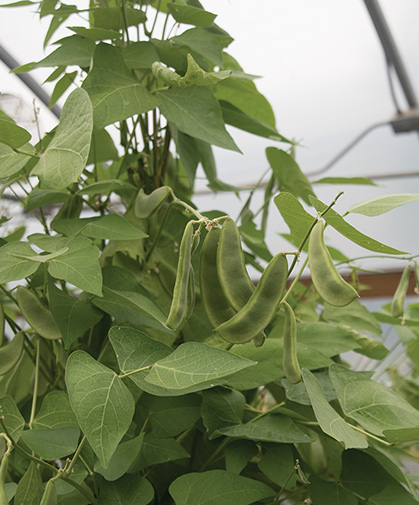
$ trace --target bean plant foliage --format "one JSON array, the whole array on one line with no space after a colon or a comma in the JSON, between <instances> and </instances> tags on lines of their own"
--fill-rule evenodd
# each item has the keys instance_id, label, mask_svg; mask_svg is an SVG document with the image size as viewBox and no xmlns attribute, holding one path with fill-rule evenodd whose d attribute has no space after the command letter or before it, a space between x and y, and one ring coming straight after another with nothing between
<instances>
[{"instance_id":1,"label":"bean plant foliage","mask_svg":"<svg viewBox=\"0 0 419 505\"><path fill-rule=\"evenodd\" d=\"M410 505L418 502L417 479L402 466L417 454L418 429L419 304L404 305L410 271L418 269L413 256L373 239L351 225L345 214L358 213L368 219L418 199L418 195L391 195L353 205L343 216L335 210L337 184L373 184L366 179L329 179L331 199L322 202L294 159L294 144L277 131L272 108L255 83L228 51L232 38L198 0L96 0L83 8L53 0L23 1L5 7L28 6L50 21L44 44L55 43L43 60L26 64L16 72L50 67L49 82L56 82L50 104L67 95L58 125L38 141L3 112L0 116L0 173L2 192L20 200L25 211L39 222L38 231L15 228L7 213L1 218L0 259L1 315L0 380L1 434L0 503L19 505L218 505L331 504ZM197 167L201 167L211 190L240 194L240 189L224 183L216 168L212 146L240 152L229 126L273 141L266 151L269 167L262 208L254 209L254 190L246 192L241 216L235 221L221 210L201 213L193 203ZM406 267L392 303L373 314L357 300L363 288L358 279L357 262L324 244L329 226L373 255L404 258ZM400 373L394 365L381 381L349 365L342 353L367 357L379 365L389 352L382 340L382 325L397 329L410 372ZM270 208L277 231L289 241L289 250L271 252L264 241ZM249 277L250 266L262 274L256 287ZM341 277L336 263L353 272L349 281ZM56 30L65 24L67 36L58 40ZM313 284L299 282L311 273Z\"/></svg>"}]
</instances>

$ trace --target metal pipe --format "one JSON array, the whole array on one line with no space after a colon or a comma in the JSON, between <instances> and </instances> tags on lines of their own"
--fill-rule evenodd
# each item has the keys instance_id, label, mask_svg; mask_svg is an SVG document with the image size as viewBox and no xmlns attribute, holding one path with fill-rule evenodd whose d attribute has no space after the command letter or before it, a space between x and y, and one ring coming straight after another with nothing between
<instances>
[{"instance_id":1,"label":"metal pipe","mask_svg":"<svg viewBox=\"0 0 419 505\"><path fill-rule=\"evenodd\" d=\"M19 73L15 76L20 79L41 101L43 103L49 108L50 97L38 83L27 73ZM0 60L11 70L12 70L20 66L19 64L9 52L0 44ZM54 105L51 109L50 107L51 112L59 119L61 114L61 109L58 105Z\"/></svg>"},{"instance_id":2,"label":"metal pipe","mask_svg":"<svg viewBox=\"0 0 419 505\"><path fill-rule=\"evenodd\" d=\"M414 90L403 62L384 15L378 2L378 0L363 0L371 18L380 40L388 62L391 63L396 73L410 108L418 108L418 102Z\"/></svg>"}]
</instances>

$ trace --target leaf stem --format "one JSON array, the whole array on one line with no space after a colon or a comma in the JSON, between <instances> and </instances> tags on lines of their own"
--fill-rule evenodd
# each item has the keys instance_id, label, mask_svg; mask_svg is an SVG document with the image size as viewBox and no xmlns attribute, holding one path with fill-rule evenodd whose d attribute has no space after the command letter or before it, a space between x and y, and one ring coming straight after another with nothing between
<instances>
[{"instance_id":1,"label":"leaf stem","mask_svg":"<svg viewBox=\"0 0 419 505\"><path fill-rule=\"evenodd\" d=\"M150 369L153 365L151 364L144 367L121 374L120 374L117 376L121 379L129 376L142 371Z\"/></svg>"},{"instance_id":2,"label":"leaf stem","mask_svg":"<svg viewBox=\"0 0 419 505\"><path fill-rule=\"evenodd\" d=\"M66 470L64 472L63 477L69 477L71 473L74 466L77 460L80 455L81 451L86 440L86 435L84 435L78 446L78 447L74 455L71 460L70 464Z\"/></svg>"}]
</instances>

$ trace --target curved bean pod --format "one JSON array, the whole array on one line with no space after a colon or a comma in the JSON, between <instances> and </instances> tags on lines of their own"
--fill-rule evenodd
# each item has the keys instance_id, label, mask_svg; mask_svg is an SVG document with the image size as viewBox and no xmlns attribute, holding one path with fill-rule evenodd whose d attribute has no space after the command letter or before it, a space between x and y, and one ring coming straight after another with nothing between
<instances>
[{"instance_id":1,"label":"curved bean pod","mask_svg":"<svg viewBox=\"0 0 419 505\"><path fill-rule=\"evenodd\" d=\"M350 303L359 296L356 290L341 277L335 266L323 239L324 227L323 221L318 221L311 232L309 240L308 253L311 274L313 283L320 296L328 303L335 306L344 306Z\"/></svg>"},{"instance_id":2,"label":"curved bean pod","mask_svg":"<svg viewBox=\"0 0 419 505\"><path fill-rule=\"evenodd\" d=\"M246 268L244 256L241 244L240 234L236 224L233 219L227 219L223 224L220 236L219 244L217 252L217 269L221 287L229 303L235 311L241 310L253 294L255 287L250 277ZM261 347L266 340L266 336L263 332L255 337L254 341L255 347Z\"/></svg>"},{"instance_id":3,"label":"curved bean pod","mask_svg":"<svg viewBox=\"0 0 419 505\"><path fill-rule=\"evenodd\" d=\"M41 500L40 505L57 505L57 492L54 480L50 479L47 483Z\"/></svg>"},{"instance_id":4,"label":"curved bean pod","mask_svg":"<svg viewBox=\"0 0 419 505\"><path fill-rule=\"evenodd\" d=\"M410 272L411 267L409 263L405 268L403 272L393 298L391 308L391 312L393 317L399 317L403 315L404 311L404 304L409 282Z\"/></svg>"},{"instance_id":5,"label":"curved bean pod","mask_svg":"<svg viewBox=\"0 0 419 505\"><path fill-rule=\"evenodd\" d=\"M218 276L217 265L217 252L220 236L220 228L213 228L208 233L203 243L200 258L200 275L201 299L206 313L209 320L214 327L218 326L235 315L235 311L231 307L228 302L221 287Z\"/></svg>"},{"instance_id":6,"label":"curved bean pod","mask_svg":"<svg viewBox=\"0 0 419 505\"><path fill-rule=\"evenodd\" d=\"M283 368L285 376L290 383L295 384L302 380L301 371L297 356L297 337L296 322L294 312L290 305L284 300L285 320L283 339Z\"/></svg>"},{"instance_id":7,"label":"curved bean pod","mask_svg":"<svg viewBox=\"0 0 419 505\"><path fill-rule=\"evenodd\" d=\"M284 253L279 253L270 261L263 273L257 287L248 301L232 318L215 328L218 334L227 341L233 343L244 343L256 337L268 325L274 314L283 295L286 284L288 269L288 264Z\"/></svg>"},{"instance_id":8,"label":"curved bean pod","mask_svg":"<svg viewBox=\"0 0 419 505\"><path fill-rule=\"evenodd\" d=\"M7 451L3 456L0 466L0 505L8 505L9 501L8 502L6 491L5 484L7 473L9 458L9 454Z\"/></svg>"},{"instance_id":9,"label":"curved bean pod","mask_svg":"<svg viewBox=\"0 0 419 505\"><path fill-rule=\"evenodd\" d=\"M245 264L244 256L241 245L240 233L235 222L231 219L227 219L223 224L220 236L219 244L217 252L217 267L220 284L225 295L228 301L233 308L238 312L248 301L254 292L255 287L248 274Z\"/></svg>"},{"instance_id":10,"label":"curved bean pod","mask_svg":"<svg viewBox=\"0 0 419 505\"><path fill-rule=\"evenodd\" d=\"M186 226L180 244L178 265L172 301L168 317L166 323L168 327L175 330L184 322L186 315L188 299L188 288L191 260L191 253L193 233L193 225L192 221L189 221Z\"/></svg>"},{"instance_id":11,"label":"curved bean pod","mask_svg":"<svg viewBox=\"0 0 419 505\"><path fill-rule=\"evenodd\" d=\"M23 316L31 327L42 337L51 340L56 340L62 338L61 333L50 311L43 305L35 294L31 291L22 286L17 289L16 297L18 304Z\"/></svg>"}]
</instances>

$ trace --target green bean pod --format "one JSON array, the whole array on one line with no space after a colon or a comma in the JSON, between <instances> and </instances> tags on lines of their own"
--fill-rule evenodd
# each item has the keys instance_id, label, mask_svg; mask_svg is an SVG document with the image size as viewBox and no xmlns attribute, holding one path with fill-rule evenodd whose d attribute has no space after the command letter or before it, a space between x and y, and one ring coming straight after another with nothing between
<instances>
[{"instance_id":1,"label":"green bean pod","mask_svg":"<svg viewBox=\"0 0 419 505\"><path fill-rule=\"evenodd\" d=\"M391 308L391 312L393 317L399 317L403 315L404 311L404 304L409 282L410 272L411 267L409 263L405 268L403 272L393 298Z\"/></svg>"},{"instance_id":2,"label":"green bean pod","mask_svg":"<svg viewBox=\"0 0 419 505\"><path fill-rule=\"evenodd\" d=\"M220 284L227 299L234 310L239 311L248 301L255 289L255 287L248 274L245 264L244 256L241 245L240 233L235 223L232 219L227 219L223 224L220 236L219 244L217 252L217 265Z\"/></svg>"},{"instance_id":3,"label":"green bean pod","mask_svg":"<svg viewBox=\"0 0 419 505\"><path fill-rule=\"evenodd\" d=\"M264 271L258 284L251 297L241 310L238 311L232 318L215 328L218 334L227 341L233 343L244 343L253 339L267 326L274 315L285 290L288 270L288 264L284 253L279 253L271 260Z\"/></svg>"},{"instance_id":4,"label":"green bean pod","mask_svg":"<svg viewBox=\"0 0 419 505\"><path fill-rule=\"evenodd\" d=\"M5 321L5 319L3 305L0 301L0 345L2 345L4 337Z\"/></svg>"},{"instance_id":5,"label":"green bean pod","mask_svg":"<svg viewBox=\"0 0 419 505\"><path fill-rule=\"evenodd\" d=\"M241 310L253 294L255 287L247 271L243 251L241 245L241 240L239 231L235 222L231 219L227 219L224 223L221 231L219 244L217 252L217 266L220 283L224 293L229 303L235 311ZM255 347L261 347L266 340L266 336L263 332L255 337L254 341Z\"/></svg>"},{"instance_id":6,"label":"green bean pod","mask_svg":"<svg viewBox=\"0 0 419 505\"><path fill-rule=\"evenodd\" d=\"M283 302L285 313L285 319L283 339L283 368L285 376L290 383L295 384L301 381L302 377L297 355L297 335L296 322L294 312L290 305L285 301Z\"/></svg>"},{"instance_id":7,"label":"green bean pod","mask_svg":"<svg viewBox=\"0 0 419 505\"><path fill-rule=\"evenodd\" d=\"M189 272L188 287L187 308L185 318L185 320L188 320L192 315L195 305L196 298L195 285L195 275L193 266L190 263Z\"/></svg>"},{"instance_id":8,"label":"green bean pod","mask_svg":"<svg viewBox=\"0 0 419 505\"><path fill-rule=\"evenodd\" d=\"M185 321L188 301L188 286L190 273L192 241L193 237L193 225L192 221L189 221L186 226L181 241L179 251L179 257L175 284L173 292L172 302L166 324L170 328L175 330Z\"/></svg>"},{"instance_id":9,"label":"green bean pod","mask_svg":"<svg viewBox=\"0 0 419 505\"><path fill-rule=\"evenodd\" d=\"M54 480L50 479L47 483L41 500L40 505L57 505L57 492Z\"/></svg>"},{"instance_id":10,"label":"green bean pod","mask_svg":"<svg viewBox=\"0 0 419 505\"><path fill-rule=\"evenodd\" d=\"M216 327L234 316L235 312L231 307L228 302L221 287L218 276L217 263L217 252L220 236L220 228L213 228L207 234L203 243L200 256L200 275L201 297L204 309L211 324Z\"/></svg>"},{"instance_id":11,"label":"green bean pod","mask_svg":"<svg viewBox=\"0 0 419 505\"><path fill-rule=\"evenodd\" d=\"M42 337L51 340L56 340L62 338L61 333L50 311L44 306L33 292L22 286L17 289L16 297L18 304L23 316L31 327Z\"/></svg>"},{"instance_id":12,"label":"green bean pod","mask_svg":"<svg viewBox=\"0 0 419 505\"><path fill-rule=\"evenodd\" d=\"M325 244L323 236L324 230L324 222L319 220L315 225L310 235L308 250L308 254L311 273L313 284L320 295L328 304L336 306L344 306L350 303L354 300L359 297L357 291L341 277L336 268Z\"/></svg>"},{"instance_id":13,"label":"green bean pod","mask_svg":"<svg viewBox=\"0 0 419 505\"><path fill-rule=\"evenodd\" d=\"M163 186L158 188L148 195L141 188L136 198L135 205L135 214L137 218L144 219L150 217L164 202L168 197L171 190L169 186Z\"/></svg>"},{"instance_id":14,"label":"green bean pod","mask_svg":"<svg viewBox=\"0 0 419 505\"><path fill-rule=\"evenodd\" d=\"M9 452L6 452L3 456L0 466L0 505L8 505L9 503L7 497L5 485L7 474L8 465L9 457Z\"/></svg>"}]
</instances>

